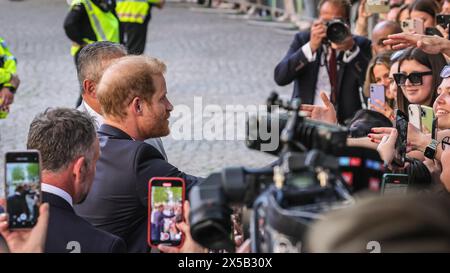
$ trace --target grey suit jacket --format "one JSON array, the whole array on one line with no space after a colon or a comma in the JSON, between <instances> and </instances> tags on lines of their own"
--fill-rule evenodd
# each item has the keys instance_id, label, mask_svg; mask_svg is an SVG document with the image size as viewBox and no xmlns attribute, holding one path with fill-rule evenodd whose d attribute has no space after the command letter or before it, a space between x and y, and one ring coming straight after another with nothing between
<instances>
[{"instance_id":1,"label":"grey suit jacket","mask_svg":"<svg viewBox=\"0 0 450 273\"><path fill-rule=\"evenodd\" d=\"M168 160L163 144L161 138L150 138L144 141L157 149L163 156L166 161ZM84 102L83 100L81 104L77 109L77 110L82 112L89 113L88 109L85 107ZM98 123L94 124L96 126L96 130L98 130L102 124L93 116L93 117L97 122Z\"/></svg>"}]
</instances>

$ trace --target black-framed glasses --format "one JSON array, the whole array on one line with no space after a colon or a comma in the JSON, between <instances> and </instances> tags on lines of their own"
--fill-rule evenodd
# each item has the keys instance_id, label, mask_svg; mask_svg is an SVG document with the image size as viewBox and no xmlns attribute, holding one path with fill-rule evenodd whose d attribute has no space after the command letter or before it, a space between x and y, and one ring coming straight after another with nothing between
<instances>
[{"instance_id":1,"label":"black-framed glasses","mask_svg":"<svg viewBox=\"0 0 450 273\"><path fill-rule=\"evenodd\" d=\"M447 136L443 138L441 142L443 152L446 149L450 149L450 137L448 136Z\"/></svg>"},{"instance_id":2,"label":"black-framed glasses","mask_svg":"<svg viewBox=\"0 0 450 273\"><path fill-rule=\"evenodd\" d=\"M446 78L450 77L450 65L446 65L446 67L445 65L440 74L441 79L442 78Z\"/></svg>"},{"instance_id":3,"label":"black-framed glasses","mask_svg":"<svg viewBox=\"0 0 450 273\"><path fill-rule=\"evenodd\" d=\"M393 75L395 82L400 86L404 86L406 83L406 81L408 78L412 85L417 86L422 85L423 83L423 76L429 75L433 75L432 71L429 71L425 72L413 72L408 75L403 73L394 73Z\"/></svg>"}]
</instances>

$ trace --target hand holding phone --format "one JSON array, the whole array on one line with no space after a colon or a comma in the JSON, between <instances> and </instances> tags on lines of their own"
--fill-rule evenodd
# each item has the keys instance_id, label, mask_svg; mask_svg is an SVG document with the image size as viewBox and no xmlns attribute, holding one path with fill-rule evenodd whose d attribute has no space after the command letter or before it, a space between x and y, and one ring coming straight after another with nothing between
<instances>
[{"instance_id":1,"label":"hand holding phone","mask_svg":"<svg viewBox=\"0 0 450 273\"><path fill-rule=\"evenodd\" d=\"M367 0L366 5L366 12L375 14L376 13L388 13L390 9L389 4L389 0Z\"/></svg>"},{"instance_id":2,"label":"hand holding phone","mask_svg":"<svg viewBox=\"0 0 450 273\"><path fill-rule=\"evenodd\" d=\"M36 225L39 214L39 208L41 201L41 170L40 155L37 150L27 150L29 151L11 152L7 152L5 156L5 184L6 210L8 214L9 229L14 229L31 228Z\"/></svg>"},{"instance_id":3,"label":"hand holding phone","mask_svg":"<svg viewBox=\"0 0 450 273\"><path fill-rule=\"evenodd\" d=\"M177 247L181 246L184 239L184 235L176 226L177 223L183 221L183 206L185 199L185 183L183 179L175 177L156 177L149 180L148 213L148 244L153 247L157 247L159 244L163 244Z\"/></svg>"}]
</instances>

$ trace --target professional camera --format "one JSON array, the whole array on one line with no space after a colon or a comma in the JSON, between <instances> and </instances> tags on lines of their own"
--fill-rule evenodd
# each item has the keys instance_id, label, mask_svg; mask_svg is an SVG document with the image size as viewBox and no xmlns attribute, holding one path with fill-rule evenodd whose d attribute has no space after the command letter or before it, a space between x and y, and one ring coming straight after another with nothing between
<instances>
[{"instance_id":1,"label":"professional camera","mask_svg":"<svg viewBox=\"0 0 450 273\"><path fill-rule=\"evenodd\" d=\"M269 111L268 115L261 114L257 115L250 115L247 120L246 129L247 138L246 139L246 144L249 148L275 155L280 155L283 147L293 151L304 152L314 148L329 153L333 153L340 150L345 147L348 134L347 128L340 126L308 119L301 115L301 111L292 111L291 105L287 104L280 99L278 93L272 92L266 102ZM274 106L278 106L278 109L290 110L290 112L273 111ZM275 120L276 128L271 127ZM286 126L291 127L283 133ZM268 145L274 142L279 145ZM288 125L289 118L291 123ZM262 127L267 133L263 132ZM294 99L293 103L297 103Z\"/></svg>"},{"instance_id":2,"label":"professional camera","mask_svg":"<svg viewBox=\"0 0 450 273\"><path fill-rule=\"evenodd\" d=\"M326 32L326 43L330 42L338 44L343 42L346 38L350 36L351 34L350 30L347 24L343 21L339 19L335 19L335 20L328 21L326 24L327 29Z\"/></svg>"},{"instance_id":3,"label":"professional camera","mask_svg":"<svg viewBox=\"0 0 450 273\"><path fill-rule=\"evenodd\" d=\"M217 250L224 249L232 252L234 247L231 218L232 209L229 207L234 205L254 208L250 222L250 235L253 243L252 252L276 252L281 251L278 238L282 237L293 245L301 244L305 232L311 222L320 218L322 213L351 205L353 201L348 188L338 172L338 162L336 158L329 156L318 150L313 150L307 153L286 153L282 158L282 164L273 168L267 168L259 170L242 168L226 168L220 173L213 173L201 184L193 187L190 193L190 227L192 238L204 247ZM265 206L264 213L261 212L261 206ZM261 229L267 230L266 235Z\"/></svg>"},{"instance_id":4,"label":"professional camera","mask_svg":"<svg viewBox=\"0 0 450 273\"><path fill-rule=\"evenodd\" d=\"M232 211L231 206L244 206L251 211L250 224L245 237L252 239L252 252L299 252L303 236L310 223L320 218L322 213L354 204L349 188L339 172L339 159L326 152L333 149L332 145L339 145L334 137L345 143L346 131L338 126L331 126L307 120L299 115L300 101L296 100L286 103L280 100L277 94L272 94L267 103L271 105L277 105L288 111L286 121L279 135L282 144L280 158L273 166L260 169L252 169L241 167L224 169L221 173L213 173L202 183L193 187L190 193L191 208L190 213L190 228L193 239L203 246L215 250L224 249L230 252L234 251L231 216Z\"/></svg>"}]
</instances>

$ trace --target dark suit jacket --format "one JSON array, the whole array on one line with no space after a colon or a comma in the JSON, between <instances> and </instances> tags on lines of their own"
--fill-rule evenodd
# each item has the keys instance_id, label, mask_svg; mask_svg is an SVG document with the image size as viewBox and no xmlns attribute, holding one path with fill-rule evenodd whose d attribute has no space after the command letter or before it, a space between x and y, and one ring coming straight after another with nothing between
<instances>
[{"instance_id":1,"label":"dark suit jacket","mask_svg":"<svg viewBox=\"0 0 450 273\"><path fill-rule=\"evenodd\" d=\"M310 41L310 32L298 32L287 53L281 62L276 66L274 75L276 83L282 86L287 85L294 81L294 85L293 98L300 98L302 103L309 104L313 104L314 100L320 64L320 57L322 54L322 47L319 48L318 53L314 62L309 63L301 48L301 47ZM353 60L348 63L342 61L342 54L338 56L337 95L337 103L338 107L337 111L338 121L342 123L345 120L352 117L357 110L361 109L361 104L358 87L363 85L365 78L366 69L371 58L371 43L368 39L358 36L354 36L355 43L359 46L360 52Z\"/></svg>"},{"instance_id":2,"label":"dark suit jacket","mask_svg":"<svg viewBox=\"0 0 450 273\"><path fill-rule=\"evenodd\" d=\"M148 200L148 182L153 177L180 177L185 179L187 191L201 179L185 174L167 162L156 148L142 141L135 141L124 132L107 124L103 124L98 131L100 146L100 157L96 165L96 173L93 185L85 202L74 207L78 214L97 227L121 237L126 241L128 252L146 252L150 250L147 244Z\"/></svg>"},{"instance_id":3,"label":"dark suit jacket","mask_svg":"<svg viewBox=\"0 0 450 273\"><path fill-rule=\"evenodd\" d=\"M70 204L62 198L56 195L42 191L42 198L43 202L48 202L50 206L50 215L45 250L46 253L69 253L74 250L68 242L77 242L80 248L80 253L121 253L126 252L126 247L124 242L121 238L96 228L76 214Z\"/></svg>"}]
</instances>

